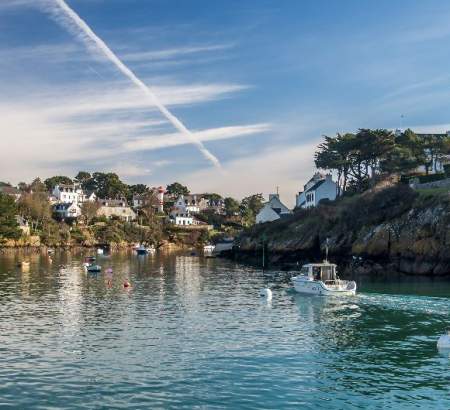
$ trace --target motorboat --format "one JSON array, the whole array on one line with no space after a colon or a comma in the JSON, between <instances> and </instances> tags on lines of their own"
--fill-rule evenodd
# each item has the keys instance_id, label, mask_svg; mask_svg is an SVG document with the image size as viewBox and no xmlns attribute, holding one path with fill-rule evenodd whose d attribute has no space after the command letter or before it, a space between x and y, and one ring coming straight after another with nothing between
<instances>
[{"instance_id":1,"label":"motorboat","mask_svg":"<svg viewBox=\"0 0 450 410\"><path fill-rule=\"evenodd\" d=\"M356 282L339 279L337 275L337 265L330 263L326 260L322 263L312 263L304 265L302 267L299 274L291 278L294 287L297 292L306 294L328 296L334 295L341 296L354 295L356 292Z\"/></svg>"},{"instance_id":2,"label":"motorboat","mask_svg":"<svg viewBox=\"0 0 450 410\"><path fill-rule=\"evenodd\" d=\"M87 272L92 273L97 273L101 272L101 265L91 264L87 266L86 267Z\"/></svg>"},{"instance_id":3,"label":"motorboat","mask_svg":"<svg viewBox=\"0 0 450 410\"><path fill-rule=\"evenodd\" d=\"M203 251L206 253L212 253L214 251L215 247L215 246L211 244L208 244L203 247Z\"/></svg>"}]
</instances>

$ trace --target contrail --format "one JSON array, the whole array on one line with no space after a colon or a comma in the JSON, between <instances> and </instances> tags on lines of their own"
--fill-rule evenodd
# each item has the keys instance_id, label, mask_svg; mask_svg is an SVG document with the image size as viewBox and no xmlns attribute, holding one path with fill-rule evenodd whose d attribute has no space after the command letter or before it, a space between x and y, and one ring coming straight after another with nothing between
<instances>
[{"instance_id":1,"label":"contrail","mask_svg":"<svg viewBox=\"0 0 450 410\"><path fill-rule=\"evenodd\" d=\"M64 0L54 0L56 7L52 6L50 10L61 24L67 28L71 29L75 29L75 33L89 46L93 43L100 52L108 59L145 94L152 104L156 106L172 125L184 135L189 138L192 143L196 145L205 158L209 160L216 168L221 168L220 162L186 126L162 104L159 99L144 82L137 77L132 70L125 65L107 45L88 25Z\"/></svg>"}]
</instances>

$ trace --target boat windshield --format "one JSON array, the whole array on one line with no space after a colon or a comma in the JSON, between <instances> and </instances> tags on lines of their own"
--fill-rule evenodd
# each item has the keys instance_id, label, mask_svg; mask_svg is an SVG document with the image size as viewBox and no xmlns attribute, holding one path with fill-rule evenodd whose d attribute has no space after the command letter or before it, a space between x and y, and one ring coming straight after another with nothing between
<instances>
[{"instance_id":1,"label":"boat windshield","mask_svg":"<svg viewBox=\"0 0 450 410\"><path fill-rule=\"evenodd\" d=\"M309 272L309 267L305 266L303 266L300 271L300 274L303 275L308 276Z\"/></svg>"}]
</instances>

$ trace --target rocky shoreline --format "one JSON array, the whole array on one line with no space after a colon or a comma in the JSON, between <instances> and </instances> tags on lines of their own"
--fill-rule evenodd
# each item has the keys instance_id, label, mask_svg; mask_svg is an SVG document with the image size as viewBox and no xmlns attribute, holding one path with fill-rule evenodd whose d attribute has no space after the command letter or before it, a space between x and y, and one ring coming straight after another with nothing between
<instances>
[{"instance_id":1,"label":"rocky shoreline","mask_svg":"<svg viewBox=\"0 0 450 410\"><path fill-rule=\"evenodd\" d=\"M396 272L412 275L443 276L450 276L450 196L421 195L403 184L378 191L372 191L356 197L343 198L333 203L323 204L315 209L298 212L288 218L256 226L242 234L230 256L242 262L255 264L261 267L263 248L267 266L293 269L305 262L324 260L326 242L329 244L329 259L339 264L343 275L350 276Z\"/></svg>"}]
</instances>

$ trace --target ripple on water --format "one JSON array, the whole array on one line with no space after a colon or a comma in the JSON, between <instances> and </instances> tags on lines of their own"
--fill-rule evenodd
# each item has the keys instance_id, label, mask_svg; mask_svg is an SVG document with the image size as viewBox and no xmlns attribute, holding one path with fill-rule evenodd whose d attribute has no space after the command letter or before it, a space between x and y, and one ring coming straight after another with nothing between
<instances>
[{"instance_id":1,"label":"ripple on water","mask_svg":"<svg viewBox=\"0 0 450 410\"><path fill-rule=\"evenodd\" d=\"M27 274L14 269L6 256L0 256L0 403L0 407L35 408L193 408L379 408L406 409L416 406L427 408L450 408L448 371L450 367L449 357L436 351L436 338L450 321L449 299L442 297L367 293L344 299L304 297L292 292L284 274L276 272L266 274L225 261L177 255L140 258L125 254L98 260L114 269L110 285L103 275L86 275L80 265L83 256L57 252L50 267L37 256ZM269 285L275 294L271 303L259 300L258 289ZM129 277L134 287L126 292L122 284Z\"/></svg>"}]
</instances>

